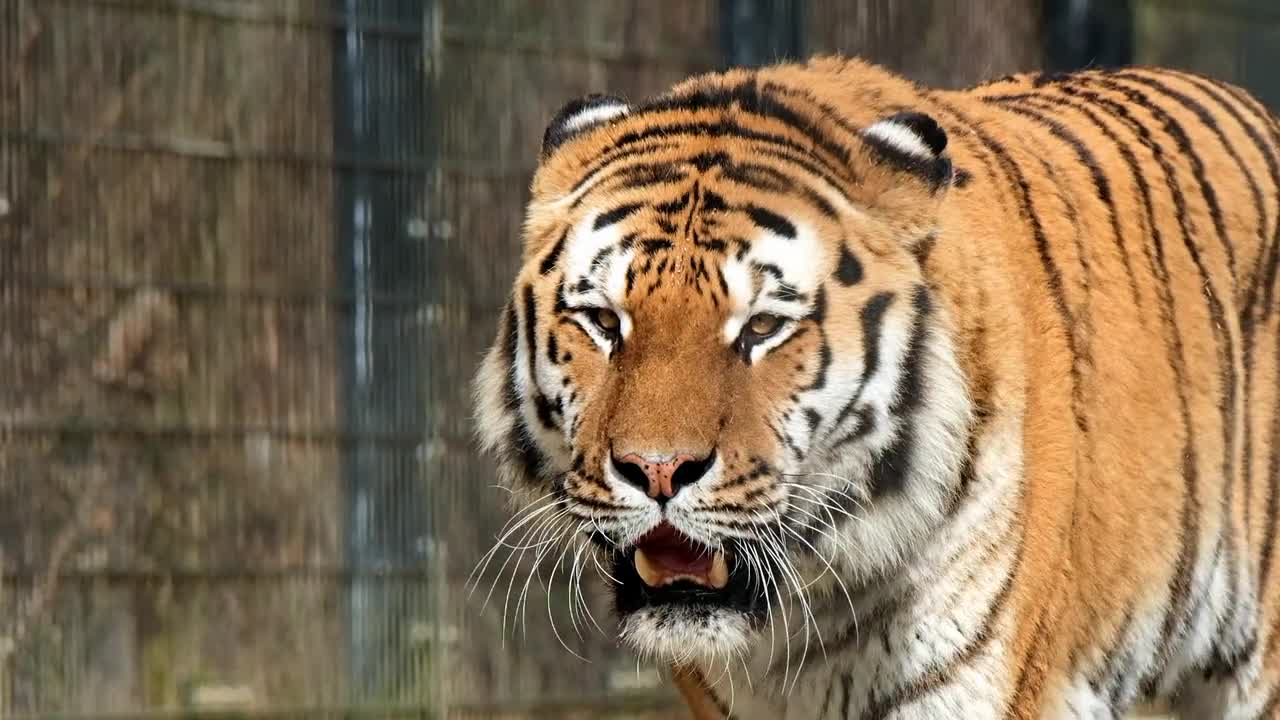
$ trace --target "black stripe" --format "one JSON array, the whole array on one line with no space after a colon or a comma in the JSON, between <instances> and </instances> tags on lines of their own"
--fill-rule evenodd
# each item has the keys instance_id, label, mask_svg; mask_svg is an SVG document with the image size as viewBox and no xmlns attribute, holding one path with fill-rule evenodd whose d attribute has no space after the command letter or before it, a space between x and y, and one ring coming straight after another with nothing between
<instances>
[{"instance_id":1,"label":"black stripe","mask_svg":"<svg viewBox=\"0 0 1280 720\"><path fill-rule=\"evenodd\" d=\"M1008 181L1017 192L1017 200L1022 217L1030 226L1039 259L1047 281L1052 301L1060 317L1071 361L1072 395L1072 410L1076 426L1083 432L1088 432L1088 423L1084 414L1082 398L1083 385L1081 366L1090 366L1093 358L1081 356L1075 330L1075 320L1067 302L1062 276L1052 256L1048 239L1035 208L1030 187L1019 165L997 141L962 113L934 95L936 104L956 118L962 124L971 129L973 134L999 163Z\"/></svg>"},{"instance_id":2,"label":"black stripe","mask_svg":"<svg viewBox=\"0 0 1280 720\"><path fill-rule=\"evenodd\" d=\"M763 229L788 239L794 239L796 235L796 230L794 225L784 217L767 209L754 205L746 205L744 209L754 224Z\"/></svg>"},{"instance_id":3,"label":"black stripe","mask_svg":"<svg viewBox=\"0 0 1280 720\"><path fill-rule=\"evenodd\" d=\"M1112 232L1113 239L1123 264L1135 307L1141 311L1141 302L1135 275L1129 258L1129 254L1119 222L1114 200L1108 179L1093 153L1081 139L1056 120L1028 107L1004 103L997 106L1029 118L1042 125L1071 148L1083 166L1089 171L1096 195L1105 208ZM982 98L992 104L993 98Z\"/></svg>"},{"instance_id":4,"label":"black stripe","mask_svg":"<svg viewBox=\"0 0 1280 720\"><path fill-rule=\"evenodd\" d=\"M616 149L657 137L668 139L677 136L686 135L715 138L733 138L758 142L790 150L799 157L808 158L824 169L830 176L843 179L845 183L855 182L847 166L832 164L824 155L813 153L811 147L782 136L746 128L734 121L726 118L721 118L715 121L691 121L681 120L673 123L652 125L623 135L613 144Z\"/></svg>"},{"instance_id":5,"label":"black stripe","mask_svg":"<svg viewBox=\"0 0 1280 720\"><path fill-rule=\"evenodd\" d=\"M939 688L954 680L956 671L978 658L997 636L996 624L1013 594L1014 580L1019 573L1024 556L1025 544L1025 521L1017 523L1020 531L1014 557L997 593L987 608L980 625L972 629L963 645L951 656L920 673L917 678L897 688L890 695L883 697L870 696L861 716L862 720L885 720L897 708L913 703Z\"/></svg>"},{"instance_id":6,"label":"black stripe","mask_svg":"<svg viewBox=\"0 0 1280 720\"><path fill-rule=\"evenodd\" d=\"M518 329L515 306L513 302L508 301L503 313L502 324L503 341L499 346L504 364L509 368L514 366L518 344ZM518 404L514 388L509 388L508 403L508 409L514 409Z\"/></svg>"},{"instance_id":7,"label":"black stripe","mask_svg":"<svg viewBox=\"0 0 1280 720\"><path fill-rule=\"evenodd\" d=\"M1262 284L1265 291L1265 298L1259 308L1261 315L1256 321L1264 323L1277 308L1278 303L1273 302L1276 285L1277 274L1280 270L1280 215L1278 217L1269 259L1262 259L1263 267L1267 274L1267 279ZM1220 85L1236 98L1241 104L1247 108L1260 124L1267 128L1276 152L1280 154L1280 121L1255 98L1233 85ZM1251 302L1256 296L1256 292L1249 296ZM1280 206L1276 209L1280 214Z\"/></svg>"},{"instance_id":8,"label":"black stripe","mask_svg":"<svg viewBox=\"0 0 1280 720\"><path fill-rule=\"evenodd\" d=\"M642 207L642 203L628 203L615 208L602 214L598 215L593 223L593 230L600 230L623 220L633 214Z\"/></svg>"},{"instance_id":9,"label":"black stripe","mask_svg":"<svg viewBox=\"0 0 1280 720\"><path fill-rule=\"evenodd\" d=\"M897 419L899 426L895 437L888 448L873 460L869 475L869 490L873 498L904 489L910 469L916 440L912 414L923 401L922 387L924 379L924 341L928 331L927 326L932 307L932 300L926 288L918 287L911 298L915 312L912 333L900 372L898 389L888 411L889 417Z\"/></svg>"},{"instance_id":10,"label":"black stripe","mask_svg":"<svg viewBox=\"0 0 1280 720\"><path fill-rule=\"evenodd\" d=\"M814 408L804 408L803 413L810 432L810 442L812 445L812 437L818 426L822 420L821 414Z\"/></svg>"},{"instance_id":11,"label":"black stripe","mask_svg":"<svg viewBox=\"0 0 1280 720\"><path fill-rule=\"evenodd\" d=\"M559 364L558 342L554 330L548 330L547 347L546 354L549 361L553 364Z\"/></svg>"},{"instance_id":12,"label":"black stripe","mask_svg":"<svg viewBox=\"0 0 1280 720\"><path fill-rule=\"evenodd\" d=\"M715 706L718 713L720 713L722 720L735 720L735 717L730 712L727 705L714 693L713 689L702 677L700 671L697 675L697 682L707 695Z\"/></svg>"},{"instance_id":13,"label":"black stripe","mask_svg":"<svg viewBox=\"0 0 1280 720\"><path fill-rule=\"evenodd\" d=\"M528 357L528 390L531 395L537 417L540 423L548 430L556 430L557 426L553 418L555 411L554 407L538 384L536 377L537 351L536 328L536 302L532 285L528 284L524 286L523 297L525 329Z\"/></svg>"},{"instance_id":14,"label":"black stripe","mask_svg":"<svg viewBox=\"0 0 1280 720\"><path fill-rule=\"evenodd\" d=\"M697 88L690 91L658 99L639 108L635 114L645 114L675 110L680 111L697 112L705 110L721 110L733 108L746 113L776 120L800 132L814 145L823 150L845 166L849 163L850 149L828 135L825 129L773 95L782 87L772 84L762 88L753 74L749 79L727 87ZM625 144L623 139L616 144Z\"/></svg>"},{"instance_id":15,"label":"black stripe","mask_svg":"<svg viewBox=\"0 0 1280 720\"><path fill-rule=\"evenodd\" d=\"M861 281L863 277L863 268L856 256L851 253L846 245L842 243L841 250L841 254L836 274L838 281L846 287L854 285Z\"/></svg>"},{"instance_id":16,"label":"black stripe","mask_svg":"<svg viewBox=\"0 0 1280 720\"><path fill-rule=\"evenodd\" d=\"M1208 96L1224 111L1229 114L1249 137L1256 150L1265 162L1276 198L1280 203L1280 166L1277 162L1276 151L1280 149L1269 146L1252 122L1243 117L1240 111L1222 92L1223 88L1212 81L1192 73L1170 70ZM1245 310L1242 316L1242 327L1251 317L1252 299L1256 291L1260 274L1256 269L1249 281L1249 292ZM1260 211L1260 232L1262 236L1263 247L1259 254L1259 270L1261 266L1267 243L1265 213ZM1273 233L1280 243L1280 204L1276 206L1275 229ZM1275 141L1280 145L1280 138L1273 127L1272 132ZM1268 119L1263 126L1270 124Z\"/></svg>"},{"instance_id":17,"label":"black stripe","mask_svg":"<svg viewBox=\"0 0 1280 720\"><path fill-rule=\"evenodd\" d=\"M842 178L835 177L816 164L807 156L766 145L758 148L750 147L742 151L750 157L762 156L774 158L797 166L806 173L823 181L843 197L848 202L853 202L844 191ZM798 190L806 196L826 214L835 217L835 212L828 202L798 178L784 174L768 166L753 165L758 168L767 168L780 177L787 179L777 187L777 191L793 194ZM724 150L716 153L701 153L685 160L705 173L712 168L732 168L736 165L752 166L751 162L736 163Z\"/></svg>"},{"instance_id":18,"label":"black stripe","mask_svg":"<svg viewBox=\"0 0 1280 720\"><path fill-rule=\"evenodd\" d=\"M846 118L846 113L820 100L806 89L787 86L768 80L764 85L765 91L801 101L822 112L821 122L825 126L838 127L847 137L856 137L859 133L859 128Z\"/></svg>"},{"instance_id":19,"label":"black stripe","mask_svg":"<svg viewBox=\"0 0 1280 720\"><path fill-rule=\"evenodd\" d=\"M837 217L836 211L826 199L801 179L782 172L774 168L749 162L736 163L724 152L710 154L704 153L688 158L679 158L661 162L638 162L614 168L600 168L604 176L595 184L609 190L636 188L684 179L688 176L678 168L693 163L704 171L713 167L720 167L723 177L764 190L792 195L798 194L805 198L827 217ZM806 172L823 180L848 203L854 202L844 190L843 184L828 171L810 161L810 156L764 147L744 150L750 154L773 157L796 165ZM581 193L571 204L571 208L577 208L591 193Z\"/></svg>"},{"instance_id":20,"label":"black stripe","mask_svg":"<svg viewBox=\"0 0 1280 720\"><path fill-rule=\"evenodd\" d=\"M594 163L575 183L570 190L569 195L576 193L601 173L613 167L613 163L642 155L653 154L669 150L678 149L684 147L682 143L659 137L655 142L608 151L596 158Z\"/></svg>"},{"instance_id":21,"label":"black stripe","mask_svg":"<svg viewBox=\"0 0 1280 720\"><path fill-rule=\"evenodd\" d=\"M1194 114L1203 126L1214 133L1220 143L1245 177L1250 188L1261 234L1265 244L1265 222L1262 196L1256 181L1235 148L1229 141L1213 116L1203 105L1189 96L1180 92L1153 76L1129 72L1110 73L1111 77L1143 85L1177 102ZM1214 225L1223 244L1234 286L1237 276L1234 248L1228 240L1223 217L1210 187L1210 194L1206 195ZM1189 156L1203 184L1207 184L1202 164L1192 152ZM1180 130L1177 137L1180 148L1190 153L1190 139ZM1177 126L1172 117L1166 114L1173 126Z\"/></svg>"},{"instance_id":22,"label":"black stripe","mask_svg":"<svg viewBox=\"0 0 1280 720\"><path fill-rule=\"evenodd\" d=\"M686 179L688 174L675 163L668 164L645 164L626 166L618 174L622 179L610 190L646 188L656 185L671 183Z\"/></svg>"},{"instance_id":23,"label":"black stripe","mask_svg":"<svg viewBox=\"0 0 1280 720\"><path fill-rule=\"evenodd\" d=\"M1166 647L1172 647L1175 637L1183 632L1175 626L1181 619L1190 595L1194 560L1197 555L1200 505L1198 494L1198 463L1189 403L1182 389L1188 385L1184 349L1176 319L1175 300L1169 285L1170 277L1160 233L1152 208L1145 180L1137 166L1131 164L1147 205L1153 242L1153 271L1158 281L1157 286L1163 293L1164 309L1168 314L1166 323L1172 327L1171 339L1174 346L1175 387L1179 399L1181 419L1185 429L1182 472L1187 486L1181 516L1181 546L1170 588L1171 600L1162 630ZM1058 86L1062 92L1079 97L1104 109L1134 131L1140 143L1151 152L1162 170L1184 241L1194 258L1198 259L1190 234L1186 213L1186 202L1176 178L1176 171L1145 125L1133 117L1128 106L1079 87ZM1205 273L1201 265L1202 281Z\"/></svg>"},{"instance_id":24,"label":"black stripe","mask_svg":"<svg viewBox=\"0 0 1280 720\"><path fill-rule=\"evenodd\" d=\"M678 181L686 178L688 174L680 169L680 162L640 162L623 165L614 169L598 182L596 186L604 186L606 191L641 188ZM593 193L585 192L578 195L569 206L571 210L578 208Z\"/></svg>"},{"instance_id":25,"label":"black stripe","mask_svg":"<svg viewBox=\"0 0 1280 720\"><path fill-rule=\"evenodd\" d=\"M1240 316L1243 348L1242 352L1244 372L1241 391L1243 397L1244 435L1242 476L1243 480L1243 526L1247 529L1252 527L1253 426L1251 404L1253 388L1254 308L1266 253L1266 237L1259 252L1259 265L1251 276ZM1207 95L1235 120L1248 135L1258 153L1264 158L1277 200L1280 200L1280 167L1272 147L1268 145L1255 128L1228 99L1213 82L1192 73L1178 72L1178 75ZM1280 247L1280 204L1276 207L1274 247ZM1265 217L1259 230L1265 234Z\"/></svg>"},{"instance_id":26,"label":"black stripe","mask_svg":"<svg viewBox=\"0 0 1280 720\"><path fill-rule=\"evenodd\" d=\"M854 411L868 383L878 369L880 354L880 340L885 314L895 297L893 292L882 292L873 296L861 310L860 315L863 338L863 372L858 384L850 398L839 412L832 426L833 433ZM843 439L832 446L837 447L842 443Z\"/></svg>"},{"instance_id":27,"label":"black stripe","mask_svg":"<svg viewBox=\"0 0 1280 720\"><path fill-rule=\"evenodd\" d=\"M619 245L609 245L599 250L589 263L592 272L596 271L603 266L609 257L618 250ZM591 284L590 277L585 277L580 278L577 287L577 291L581 293L589 291ZM631 241L628 239L623 241L624 245Z\"/></svg>"},{"instance_id":28,"label":"black stripe","mask_svg":"<svg viewBox=\"0 0 1280 720\"><path fill-rule=\"evenodd\" d=\"M702 195L702 199L700 209L701 213L708 213L721 212L727 210L728 206L721 195L711 191L705 191Z\"/></svg>"},{"instance_id":29,"label":"black stripe","mask_svg":"<svg viewBox=\"0 0 1280 720\"><path fill-rule=\"evenodd\" d=\"M827 298L825 286L819 285L815 292L815 296L814 303L806 315L805 319L811 321L821 329L827 315Z\"/></svg>"},{"instance_id":30,"label":"black stripe","mask_svg":"<svg viewBox=\"0 0 1280 720\"><path fill-rule=\"evenodd\" d=\"M1249 186L1255 210L1257 230L1261 249L1267 246L1267 222L1262 193L1255 178L1219 125L1217 119L1201 103L1152 76L1130 72L1114 74L1119 78L1141 83L1174 100L1193 113L1202 124L1213 132L1227 153L1235 163ZM1251 361L1253 340L1251 322L1252 297L1244 301L1240 317L1243 339L1244 376L1241 391L1245 421L1242 474L1244 479L1245 528L1249 527L1249 497L1251 492L1252 452L1250 412ZM1266 152L1262 139L1252 127L1246 124L1235 108L1210 86L1196 82L1192 77L1180 76L1211 98L1218 106L1233 117L1249 135L1252 142L1266 160L1273 187L1279 185L1275 158ZM1230 514L1233 506L1234 474L1227 474L1223 492L1224 524L1226 528L1226 552L1228 556L1229 582L1233 599L1238 597L1239 568L1235 560L1235 536L1231 531ZM1235 277L1235 259L1231 243L1226 242L1233 280ZM1227 467L1234 467L1233 443L1226 446L1232 454ZM1237 604L1233 603L1228 625L1234 622ZM1229 430L1231 439L1235 442L1234 421ZM1255 281L1259 275L1256 271L1251 278ZM1234 364L1234 356L1229 359Z\"/></svg>"},{"instance_id":31,"label":"black stripe","mask_svg":"<svg viewBox=\"0 0 1280 720\"><path fill-rule=\"evenodd\" d=\"M1100 676L1094 680L1094 685L1100 689L1106 686L1110 688L1107 694L1111 707L1119 707L1123 703L1133 700L1132 695L1136 687L1131 671L1137 649L1134 643L1128 641L1128 636L1133 624L1135 613L1134 600L1130 600L1123 619L1108 647L1104 652Z\"/></svg>"},{"instance_id":32,"label":"black stripe","mask_svg":"<svg viewBox=\"0 0 1280 720\"><path fill-rule=\"evenodd\" d=\"M778 266L771 263L761 263L757 262L752 264L752 268L758 273L767 274L773 277L776 281L780 283L784 282L784 277L782 271Z\"/></svg>"},{"instance_id":33,"label":"black stripe","mask_svg":"<svg viewBox=\"0 0 1280 720\"><path fill-rule=\"evenodd\" d=\"M690 192L691 196L689 211L685 220L684 227L680 237L685 237L689 236L694 218L699 209L700 203L700 182L696 179Z\"/></svg>"},{"instance_id":34,"label":"black stripe","mask_svg":"<svg viewBox=\"0 0 1280 720\"><path fill-rule=\"evenodd\" d=\"M812 381L800 389L801 392L819 390L826 386L829 369L832 363L832 351L825 335L825 331L820 329L820 344L818 354L818 364Z\"/></svg>"},{"instance_id":35,"label":"black stripe","mask_svg":"<svg viewBox=\"0 0 1280 720\"><path fill-rule=\"evenodd\" d=\"M643 252L647 255L651 255L662 250L669 250L675 246L670 240L658 238L651 238L649 239L643 239L638 241L641 246Z\"/></svg>"},{"instance_id":36,"label":"black stripe","mask_svg":"<svg viewBox=\"0 0 1280 720\"><path fill-rule=\"evenodd\" d=\"M559 237L542 261L539 268L540 274L545 276L553 270L563 251L570 230L566 228Z\"/></svg>"},{"instance_id":37,"label":"black stripe","mask_svg":"<svg viewBox=\"0 0 1280 720\"><path fill-rule=\"evenodd\" d=\"M1227 479L1224 491L1230 491L1235 475L1234 447L1235 443L1236 403L1238 384L1235 368L1234 340L1226 322L1226 312L1213 285L1212 278L1194 242L1185 212L1185 208L1175 204L1183 230L1184 243L1200 276L1201 286L1210 310L1211 325L1219 351L1219 368L1222 391L1218 409L1222 418L1224 454L1222 466L1223 477ZM1163 125L1166 132L1177 144L1180 154L1189 159L1221 242L1228 251L1228 263L1233 286L1236 280L1234 261L1213 187L1206 178L1203 163L1192 147L1185 131L1171 116L1140 91L1099 77L1096 83L1114 92L1122 93L1131 101L1145 108Z\"/></svg>"},{"instance_id":38,"label":"black stripe","mask_svg":"<svg viewBox=\"0 0 1280 720\"><path fill-rule=\"evenodd\" d=\"M786 302L796 302L804 300L806 296L798 291L799 290L789 283L782 282L776 290L770 292L769 296L775 299Z\"/></svg>"},{"instance_id":39,"label":"black stripe","mask_svg":"<svg viewBox=\"0 0 1280 720\"><path fill-rule=\"evenodd\" d=\"M923 265L927 263L938 240L938 232L932 231L911 246L911 251L914 257L919 264Z\"/></svg>"},{"instance_id":40,"label":"black stripe","mask_svg":"<svg viewBox=\"0 0 1280 720\"><path fill-rule=\"evenodd\" d=\"M1280 524L1278 517L1280 510L1280 402L1273 402L1271 410L1272 414L1272 423L1270 443L1270 455L1267 473L1267 496L1264 526L1264 533L1261 548L1261 565L1258 588L1260 594L1265 593L1270 589L1268 585L1276 540L1277 528ZM1273 387L1280 388L1280 328L1277 328L1275 352L1273 356L1276 376Z\"/></svg>"},{"instance_id":41,"label":"black stripe","mask_svg":"<svg viewBox=\"0 0 1280 720\"><path fill-rule=\"evenodd\" d=\"M546 459L538 449L520 411L520 398L517 390L516 369L516 350L519 342L516 310L513 302L508 302L504 315L503 324L504 341L500 347L501 356L507 368L504 401L507 412L511 415L512 425L503 454L522 471L518 477L529 483L535 483Z\"/></svg>"},{"instance_id":42,"label":"black stripe","mask_svg":"<svg viewBox=\"0 0 1280 720\"><path fill-rule=\"evenodd\" d=\"M826 217L835 218L839 215L834 207L821 195L800 180L769 166L746 162L725 166L722 170L722 178L763 191L780 193L788 195L798 195L804 198ZM840 194L852 204L843 191L839 190Z\"/></svg>"},{"instance_id":43,"label":"black stripe","mask_svg":"<svg viewBox=\"0 0 1280 720\"><path fill-rule=\"evenodd\" d=\"M1041 647L1054 635L1047 626L1049 602L1041 603L1039 612L1031 633L1032 637L1031 643L1018 667L1018 671L1014 684L1014 689L1010 697L1010 704L1004 717L1013 718L1019 706L1019 701L1028 689L1033 677L1043 682L1047 669L1043 663L1037 663L1033 665L1034 655L1041 651ZM1032 693L1033 697L1039 693Z\"/></svg>"},{"instance_id":44,"label":"black stripe","mask_svg":"<svg viewBox=\"0 0 1280 720\"><path fill-rule=\"evenodd\" d=\"M690 193L684 192L677 198L673 200L656 205L655 209L660 212L666 214L673 214L681 211L687 206L690 198Z\"/></svg>"}]
</instances>

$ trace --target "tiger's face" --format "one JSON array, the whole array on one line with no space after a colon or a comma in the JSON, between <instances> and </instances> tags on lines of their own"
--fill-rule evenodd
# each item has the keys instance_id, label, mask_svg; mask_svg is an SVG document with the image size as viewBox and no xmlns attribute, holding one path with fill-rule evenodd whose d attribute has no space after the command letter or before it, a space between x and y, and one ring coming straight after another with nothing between
<instances>
[{"instance_id":1,"label":"tiger's face","mask_svg":"<svg viewBox=\"0 0 1280 720\"><path fill-rule=\"evenodd\" d=\"M506 482L515 492L529 543L570 544L577 578L593 562L612 589L623 637L640 651L673 660L732 656L759 638L769 618L809 593L866 582L898 565L941 518L948 490L934 478L954 474L966 411L942 316L920 272L938 203L950 176L942 130L922 115L900 115L842 135L819 133L802 120L823 111L797 97L745 84L634 109L612 98L592 98L567 106L549 129L526 220L524 261L495 343L476 382L481 439L499 455Z\"/></svg>"}]
</instances>

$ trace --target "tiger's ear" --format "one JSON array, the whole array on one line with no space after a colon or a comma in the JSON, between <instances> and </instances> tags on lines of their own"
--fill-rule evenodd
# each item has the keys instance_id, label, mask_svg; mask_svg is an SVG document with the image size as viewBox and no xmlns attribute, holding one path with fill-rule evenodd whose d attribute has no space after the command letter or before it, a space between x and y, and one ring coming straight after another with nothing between
<instances>
[{"instance_id":1,"label":"tiger's ear","mask_svg":"<svg viewBox=\"0 0 1280 720\"><path fill-rule=\"evenodd\" d=\"M945 152L948 140L946 133L932 117L918 112L901 112L873 123L862 131L862 138L875 162L905 173L924 183L932 194L950 185L952 177L952 165Z\"/></svg>"},{"instance_id":2,"label":"tiger's ear","mask_svg":"<svg viewBox=\"0 0 1280 720\"><path fill-rule=\"evenodd\" d=\"M581 133L609 122L616 118L627 114L631 109L623 99L611 95L591 94L569 102L558 111L545 131L542 146L542 155L545 157L563 143Z\"/></svg>"}]
</instances>

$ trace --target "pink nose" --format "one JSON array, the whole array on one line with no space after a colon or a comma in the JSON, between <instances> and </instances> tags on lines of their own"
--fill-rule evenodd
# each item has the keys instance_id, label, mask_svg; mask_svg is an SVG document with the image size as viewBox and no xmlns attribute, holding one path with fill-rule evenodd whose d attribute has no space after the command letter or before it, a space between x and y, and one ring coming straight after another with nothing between
<instances>
[{"instance_id":1,"label":"pink nose","mask_svg":"<svg viewBox=\"0 0 1280 720\"><path fill-rule=\"evenodd\" d=\"M678 454L673 457L646 456L634 453L630 453L613 459L614 464L621 475L634 485L646 491L650 497L662 500L673 497L684 486L694 483L704 475L714 461L714 452L700 458L687 454Z\"/></svg>"}]
</instances>

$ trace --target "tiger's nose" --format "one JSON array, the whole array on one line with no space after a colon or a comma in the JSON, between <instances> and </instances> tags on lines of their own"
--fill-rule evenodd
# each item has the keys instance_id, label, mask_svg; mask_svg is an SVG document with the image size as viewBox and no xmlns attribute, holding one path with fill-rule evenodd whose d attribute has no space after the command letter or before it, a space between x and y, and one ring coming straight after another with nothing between
<instances>
[{"instance_id":1,"label":"tiger's nose","mask_svg":"<svg viewBox=\"0 0 1280 720\"><path fill-rule=\"evenodd\" d=\"M700 458L690 454L679 454L672 456L645 455L633 453L612 457L612 462L618 473L630 483L662 503L675 496L681 488L694 483L703 477L714 463L716 451L712 451Z\"/></svg>"}]
</instances>

